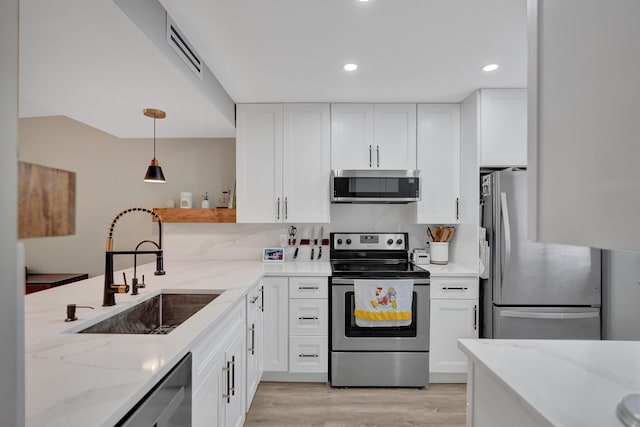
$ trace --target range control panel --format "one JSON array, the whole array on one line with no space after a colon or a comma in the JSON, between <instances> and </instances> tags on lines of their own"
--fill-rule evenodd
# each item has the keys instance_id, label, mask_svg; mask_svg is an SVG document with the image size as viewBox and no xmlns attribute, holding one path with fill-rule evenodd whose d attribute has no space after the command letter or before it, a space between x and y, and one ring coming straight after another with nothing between
<instances>
[{"instance_id":1,"label":"range control panel","mask_svg":"<svg viewBox=\"0 0 640 427\"><path fill-rule=\"evenodd\" d=\"M332 233L331 238L331 249L336 250L408 250L408 233Z\"/></svg>"}]
</instances>

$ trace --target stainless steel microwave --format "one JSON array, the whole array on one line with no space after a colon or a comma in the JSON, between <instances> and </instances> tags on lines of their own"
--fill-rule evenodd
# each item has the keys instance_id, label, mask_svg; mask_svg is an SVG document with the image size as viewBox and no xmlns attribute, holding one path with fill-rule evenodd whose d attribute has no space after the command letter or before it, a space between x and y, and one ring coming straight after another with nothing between
<instances>
[{"instance_id":1,"label":"stainless steel microwave","mask_svg":"<svg viewBox=\"0 0 640 427\"><path fill-rule=\"evenodd\" d=\"M331 203L407 203L419 201L421 192L419 170L355 170L333 169L331 175Z\"/></svg>"}]
</instances>

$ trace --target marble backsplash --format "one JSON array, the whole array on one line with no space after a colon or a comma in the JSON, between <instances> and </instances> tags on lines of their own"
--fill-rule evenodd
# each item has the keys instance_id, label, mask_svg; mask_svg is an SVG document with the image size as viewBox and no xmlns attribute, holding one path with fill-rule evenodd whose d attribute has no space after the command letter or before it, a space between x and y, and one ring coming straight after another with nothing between
<instances>
[{"instance_id":1,"label":"marble backsplash","mask_svg":"<svg viewBox=\"0 0 640 427\"><path fill-rule=\"evenodd\" d=\"M280 247L280 235L288 233L289 224L270 224L164 223L164 241L165 255L166 259L178 258L229 260L261 260L263 247ZM359 232L409 232L409 248L426 246L426 225L415 224L416 209L415 204L399 205L335 204L331 206L331 224L308 224L294 223L298 230L296 238L309 238L313 227L315 237L319 234L320 227L324 227L324 235L327 240L330 232L344 232L348 231ZM309 261L311 246L301 246L296 261ZM294 247L285 247L285 259L289 261L293 260ZM329 259L329 247L324 247L322 257L323 261ZM316 246L316 259L318 250Z\"/></svg>"}]
</instances>

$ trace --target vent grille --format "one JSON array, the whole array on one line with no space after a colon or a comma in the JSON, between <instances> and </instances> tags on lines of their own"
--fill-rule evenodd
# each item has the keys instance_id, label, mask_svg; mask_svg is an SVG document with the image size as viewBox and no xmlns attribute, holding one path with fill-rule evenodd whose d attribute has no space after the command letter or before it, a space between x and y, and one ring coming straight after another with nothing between
<instances>
[{"instance_id":1,"label":"vent grille","mask_svg":"<svg viewBox=\"0 0 640 427\"><path fill-rule=\"evenodd\" d=\"M202 80L202 72L204 65L195 51L189 44L186 38L181 34L176 25L169 15L167 13L167 25L166 32L167 42L173 49L176 53L198 78Z\"/></svg>"}]
</instances>

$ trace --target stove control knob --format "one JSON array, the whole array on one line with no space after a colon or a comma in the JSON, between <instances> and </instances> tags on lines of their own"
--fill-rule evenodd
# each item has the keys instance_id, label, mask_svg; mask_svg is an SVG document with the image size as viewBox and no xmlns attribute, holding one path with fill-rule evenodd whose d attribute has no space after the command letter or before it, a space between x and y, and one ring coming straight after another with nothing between
<instances>
[{"instance_id":1,"label":"stove control knob","mask_svg":"<svg viewBox=\"0 0 640 427\"><path fill-rule=\"evenodd\" d=\"M337 243L338 245L342 244L342 239L337 239Z\"/></svg>"},{"instance_id":2,"label":"stove control knob","mask_svg":"<svg viewBox=\"0 0 640 427\"><path fill-rule=\"evenodd\" d=\"M393 239L388 239L387 241L387 245L392 245L393 243Z\"/></svg>"},{"instance_id":3,"label":"stove control knob","mask_svg":"<svg viewBox=\"0 0 640 427\"><path fill-rule=\"evenodd\" d=\"M400 245L403 244L403 240L402 239L398 239L396 242L396 244Z\"/></svg>"},{"instance_id":4,"label":"stove control knob","mask_svg":"<svg viewBox=\"0 0 640 427\"><path fill-rule=\"evenodd\" d=\"M352 243L351 239L346 239L346 244L349 245Z\"/></svg>"}]
</instances>

